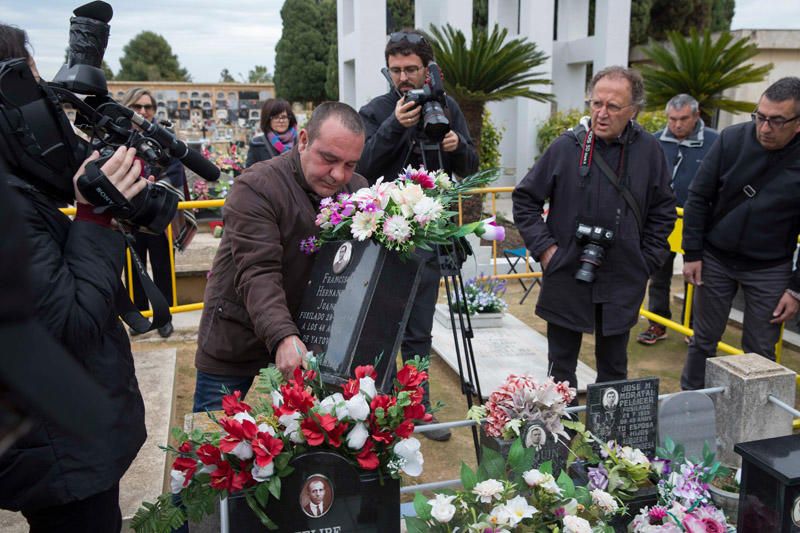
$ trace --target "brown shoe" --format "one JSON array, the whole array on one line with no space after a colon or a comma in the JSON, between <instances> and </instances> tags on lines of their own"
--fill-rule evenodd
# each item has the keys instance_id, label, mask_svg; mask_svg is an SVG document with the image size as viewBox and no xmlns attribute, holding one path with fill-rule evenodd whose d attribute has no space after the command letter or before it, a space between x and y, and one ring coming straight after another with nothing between
<instances>
[{"instance_id":1,"label":"brown shoe","mask_svg":"<svg viewBox=\"0 0 800 533\"><path fill-rule=\"evenodd\" d=\"M659 341L667 338L666 327L659 324L651 324L648 329L637 336L637 342L647 345L652 345Z\"/></svg>"}]
</instances>

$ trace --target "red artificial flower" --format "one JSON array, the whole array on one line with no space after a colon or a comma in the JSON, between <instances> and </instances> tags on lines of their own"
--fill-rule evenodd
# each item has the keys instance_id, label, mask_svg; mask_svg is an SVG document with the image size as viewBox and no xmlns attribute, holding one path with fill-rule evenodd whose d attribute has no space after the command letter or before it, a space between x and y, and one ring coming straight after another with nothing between
<instances>
[{"instance_id":1,"label":"red artificial flower","mask_svg":"<svg viewBox=\"0 0 800 533\"><path fill-rule=\"evenodd\" d=\"M197 461L191 458L185 457L179 457L173 462L172 469L185 473L184 474L184 478L183 487L187 487L197 469Z\"/></svg>"},{"instance_id":2,"label":"red artificial flower","mask_svg":"<svg viewBox=\"0 0 800 533\"><path fill-rule=\"evenodd\" d=\"M362 365L355 368L355 374L356 378L360 379L366 377L370 377L374 380L377 380L377 373L373 365Z\"/></svg>"},{"instance_id":3,"label":"red artificial flower","mask_svg":"<svg viewBox=\"0 0 800 533\"><path fill-rule=\"evenodd\" d=\"M420 404L414 404L404 408L404 418L407 420L423 420L425 416L425 407Z\"/></svg>"},{"instance_id":4,"label":"red artificial flower","mask_svg":"<svg viewBox=\"0 0 800 533\"><path fill-rule=\"evenodd\" d=\"M303 433L308 443L312 446L318 446L324 442L324 435L334 430L337 424L337 420L334 416L327 414L320 415L312 413L310 417L304 419L300 425Z\"/></svg>"},{"instance_id":5,"label":"red artificial flower","mask_svg":"<svg viewBox=\"0 0 800 533\"><path fill-rule=\"evenodd\" d=\"M304 376L304 380L307 382L311 382L315 381L317 377L317 373L314 370L310 369L305 371Z\"/></svg>"},{"instance_id":6,"label":"red artificial flower","mask_svg":"<svg viewBox=\"0 0 800 533\"><path fill-rule=\"evenodd\" d=\"M409 393L408 397L412 405L416 405L421 404L424 398L424 390L422 387L418 387L413 391L404 391Z\"/></svg>"},{"instance_id":7,"label":"red artificial flower","mask_svg":"<svg viewBox=\"0 0 800 533\"><path fill-rule=\"evenodd\" d=\"M387 444L391 444L394 440L394 436L392 430L386 430L374 428L371 434L372 439L377 442L381 442Z\"/></svg>"},{"instance_id":8,"label":"red artificial flower","mask_svg":"<svg viewBox=\"0 0 800 533\"><path fill-rule=\"evenodd\" d=\"M252 476L251 471L248 464L248 468L244 468L239 472L234 475L234 477L231 488L231 491L235 492L241 490L246 487L255 484L255 481Z\"/></svg>"},{"instance_id":9,"label":"red artificial flower","mask_svg":"<svg viewBox=\"0 0 800 533\"><path fill-rule=\"evenodd\" d=\"M270 435L269 433L263 432L259 432L256 437L251 443L255 456L255 461L258 466L262 468L268 465L279 455L283 448L283 441Z\"/></svg>"},{"instance_id":10,"label":"red artificial flower","mask_svg":"<svg viewBox=\"0 0 800 533\"><path fill-rule=\"evenodd\" d=\"M184 454L189 453L193 450L193 446L191 442L187 441L184 441L178 448L179 452L184 453Z\"/></svg>"},{"instance_id":11,"label":"red artificial flower","mask_svg":"<svg viewBox=\"0 0 800 533\"><path fill-rule=\"evenodd\" d=\"M240 401L241 391L237 390L232 394L223 396L222 403L223 410L227 416L233 416L238 413L243 412L250 412L252 408L246 403Z\"/></svg>"},{"instance_id":12,"label":"red artificial flower","mask_svg":"<svg viewBox=\"0 0 800 533\"><path fill-rule=\"evenodd\" d=\"M435 181L432 175L423 170L415 170L411 172L410 177L413 182L417 184L424 189L431 189L435 188Z\"/></svg>"},{"instance_id":13,"label":"red artificial flower","mask_svg":"<svg viewBox=\"0 0 800 533\"><path fill-rule=\"evenodd\" d=\"M406 419L394 430L397 436L403 439L408 438L411 436L414 430L414 424L410 419Z\"/></svg>"},{"instance_id":14,"label":"red artificial flower","mask_svg":"<svg viewBox=\"0 0 800 533\"><path fill-rule=\"evenodd\" d=\"M198 459L205 465L218 465L222 460L221 452L220 449L210 444L206 443L199 447L197 451Z\"/></svg>"},{"instance_id":15,"label":"red artificial flower","mask_svg":"<svg viewBox=\"0 0 800 533\"><path fill-rule=\"evenodd\" d=\"M347 401L357 394L360 390L360 383L359 379L349 379L343 388L342 395Z\"/></svg>"},{"instance_id":16,"label":"red artificial flower","mask_svg":"<svg viewBox=\"0 0 800 533\"><path fill-rule=\"evenodd\" d=\"M403 387L403 390L415 389L418 387L428 379L428 374L424 371L419 371L414 365L405 365L397 374L397 379Z\"/></svg>"},{"instance_id":17,"label":"red artificial flower","mask_svg":"<svg viewBox=\"0 0 800 533\"><path fill-rule=\"evenodd\" d=\"M224 418L220 420L220 424L227 433L221 440L219 446L220 450L226 453L231 453L242 441L250 441L254 439L258 431L256 425L248 420L240 422L232 418Z\"/></svg>"},{"instance_id":18,"label":"red artificial flower","mask_svg":"<svg viewBox=\"0 0 800 533\"><path fill-rule=\"evenodd\" d=\"M224 490L230 492L233 487L236 474L231 466L229 462L221 462L211 474L210 485L213 488L220 491Z\"/></svg>"},{"instance_id":19,"label":"red artificial flower","mask_svg":"<svg viewBox=\"0 0 800 533\"><path fill-rule=\"evenodd\" d=\"M349 426L346 422L341 422L334 428L328 432L329 444L337 449L341 444L341 437L347 430Z\"/></svg>"},{"instance_id":20,"label":"red artificial flower","mask_svg":"<svg viewBox=\"0 0 800 533\"><path fill-rule=\"evenodd\" d=\"M380 463L378 456L372 451L374 446L373 441L367 440L361 451L356 457L359 464L364 470L373 470L377 469Z\"/></svg>"},{"instance_id":21,"label":"red artificial flower","mask_svg":"<svg viewBox=\"0 0 800 533\"><path fill-rule=\"evenodd\" d=\"M283 405L277 411L278 416L285 414L290 414L299 411L305 414L314 406L314 399L313 395L306 391L301 381L301 386L293 386L290 384L281 386L281 391L284 401Z\"/></svg>"},{"instance_id":22,"label":"red artificial flower","mask_svg":"<svg viewBox=\"0 0 800 533\"><path fill-rule=\"evenodd\" d=\"M388 414L388 409L396 404L396 398L388 396L389 395L377 394L370 403L371 415L371 419L376 417L375 413L377 409L383 409L384 412L381 418L385 418Z\"/></svg>"}]
</instances>

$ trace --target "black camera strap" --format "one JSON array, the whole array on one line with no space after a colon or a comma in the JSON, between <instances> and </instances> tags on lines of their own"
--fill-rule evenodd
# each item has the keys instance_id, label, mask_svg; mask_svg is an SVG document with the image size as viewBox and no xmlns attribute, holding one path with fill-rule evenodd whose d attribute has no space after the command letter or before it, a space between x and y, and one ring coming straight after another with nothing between
<instances>
[{"instance_id":1,"label":"black camera strap","mask_svg":"<svg viewBox=\"0 0 800 533\"><path fill-rule=\"evenodd\" d=\"M643 231L643 219L641 209L638 203L628 187L621 181L618 175L607 163L599 153L594 154L594 144L595 140L593 131L581 128L576 134L579 143L582 147L579 168L579 172L582 177L588 176L592 162L596 162L603 175L607 178L629 206L636 220L640 236ZM629 151L627 146L623 143L621 156L624 163L619 173L623 175L627 171L628 163Z\"/></svg>"},{"instance_id":2,"label":"black camera strap","mask_svg":"<svg viewBox=\"0 0 800 533\"><path fill-rule=\"evenodd\" d=\"M126 230L121 230L126 242L126 246L131 256L131 276L137 277L153 310L153 317L152 322L144 317L131 300L123 284L119 286L116 302L117 312L124 322L137 333L145 333L166 325L171 319L171 314L166 299L147 273L145 266L132 246L135 237Z\"/></svg>"}]
</instances>

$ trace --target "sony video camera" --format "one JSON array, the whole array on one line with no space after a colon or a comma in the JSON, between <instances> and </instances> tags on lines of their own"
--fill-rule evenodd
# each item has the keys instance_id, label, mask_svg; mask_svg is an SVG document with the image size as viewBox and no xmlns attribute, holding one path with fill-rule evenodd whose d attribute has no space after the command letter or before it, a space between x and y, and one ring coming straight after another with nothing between
<instances>
[{"instance_id":1,"label":"sony video camera","mask_svg":"<svg viewBox=\"0 0 800 533\"><path fill-rule=\"evenodd\" d=\"M579 260L581 264L579 269L575 274L575 279L586 283L594 283L596 275L595 271L602 265L605 251L613 244L615 235L614 231L598 226L592 226L578 222L575 235L577 242L584 247Z\"/></svg>"},{"instance_id":2,"label":"sony video camera","mask_svg":"<svg viewBox=\"0 0 800 533\"><path fill-rule=\"evenodd\" d=\"M429 80L421 89L414 89L405 93L405 102L412 101L422 107L423 129L429 140L439 144L450 130L450 124L443 109L447 106L441 70L435 62L430 62L428 66Z\"/></svg>"}]
</instances>

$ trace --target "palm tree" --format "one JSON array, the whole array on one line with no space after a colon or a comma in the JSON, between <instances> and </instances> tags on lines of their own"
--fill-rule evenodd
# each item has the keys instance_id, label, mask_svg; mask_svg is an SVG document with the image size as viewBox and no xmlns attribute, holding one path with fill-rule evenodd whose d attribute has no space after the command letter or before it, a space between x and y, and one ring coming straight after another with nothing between
<instances>
[{"instance_id":1,"label":"palm tree","mask_svg":"<svg viewBox=\"0 0 800 533\"><path fill-rule=\"evenodd\" d=\"M751 63L744 64L758 53L757 46L747 38L735 40L731 33L723 32L714 40L709 29L705 31L701 38L696 29L692 29L688 39L677 32L669 32L667 37L673 49L659 43L654 43L644 49L644 53L655 65L645 65L641 67L647 94L648 109L663 108L672 97L681 93L689 94L698 100L703 120L710 125L716 110L735 112L751 112L756 103L729 99L723 96L723 91L744 84L763 81L773 67L772 63L758 67Z\"/></svg>"},{"instance_id":2,"label":"palm tree","mask_svg":"<svg viewBox=\"0 0 800 533\"><path fill-rule=\"evenodd\" d=\"M549 101L554 97L550 94L533 90L533 85L549 85L551 80L540 78L542 73L533 71L546 61L547 57L536 45L521 38L506 40L508 31L495 25L491 32L473 31L471 42L468 47L463 32L447 25L442 28L431 26L432 42L436 60L443 72L446 92L458 102L466 119L471 137L479 150L483 113L486 102L504 100L516 97L524 97L539 101Z\"/></svg>"}]
</instances>

